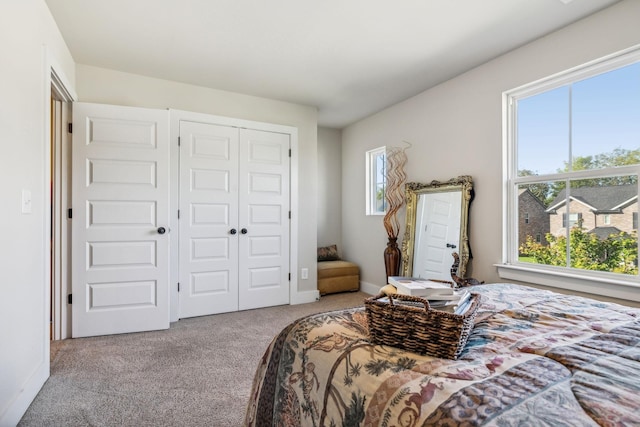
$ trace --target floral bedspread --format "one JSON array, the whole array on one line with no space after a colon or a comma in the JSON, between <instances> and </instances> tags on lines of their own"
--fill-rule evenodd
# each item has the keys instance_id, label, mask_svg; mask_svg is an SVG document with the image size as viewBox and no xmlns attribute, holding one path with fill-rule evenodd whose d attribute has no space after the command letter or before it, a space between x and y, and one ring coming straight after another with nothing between
<instances>
[{"instance_id":1,"label":"floral bedspread","mask_svg":"<svg viewBox=\"0 0 640 427\"><path fill-rule=\"evenodd\" d=\"M244 424L251 426L569 426L640 426L640 310L613 304L510 284L491 284L472 287L482 298L475 325L464 351L457 360L442 359L371 344L368 339L365 307L318 314L300 319L286 327L270 344L257 370Z\"/></svg>"}]
</instances>

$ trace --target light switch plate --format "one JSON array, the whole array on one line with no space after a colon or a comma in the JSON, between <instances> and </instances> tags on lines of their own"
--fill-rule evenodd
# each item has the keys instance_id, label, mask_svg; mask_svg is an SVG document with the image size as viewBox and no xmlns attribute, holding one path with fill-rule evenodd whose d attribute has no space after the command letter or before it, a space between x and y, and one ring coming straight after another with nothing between
<instances>
[{"instance_id":1,"label":"light switch plate","mask_svg":"<svg viewBox=\"0 0 640 427\"><path fill-rule=\"evenodd\" d=\"M33 213L32 212L32 198L31 191L29 190L22 190L22 206L21 204L22 213L27 214Z\"/></svg>"}]
</instances>

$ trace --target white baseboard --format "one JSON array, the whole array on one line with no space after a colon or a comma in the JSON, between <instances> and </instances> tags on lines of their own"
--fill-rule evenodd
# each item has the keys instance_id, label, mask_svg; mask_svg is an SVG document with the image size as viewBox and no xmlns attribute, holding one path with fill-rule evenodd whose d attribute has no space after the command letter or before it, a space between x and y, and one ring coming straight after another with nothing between
<instances>
[{"instance_id":1,"label":"white baseboard","mask_svg":"<svg viewBox=\"0 0 640 427\"><path fill-rule=\"evenodd\" d=\"M379 293L382 286L381 285L373 284L361 281L360 282L360 291L372 295L376 295Z\"/></svg>"},{"instance_id":2,"label":"white baseboard","mask_svg":"<svg viewBox=\"0 0 640 427\"><path fill-rule=\"evenodd\" d=\"M291 298L290 305L294 305L315 302L320 299L320 295L318 289L313 291L309 291L297 292L293 293Z\"/></svg>"}]
</instances>

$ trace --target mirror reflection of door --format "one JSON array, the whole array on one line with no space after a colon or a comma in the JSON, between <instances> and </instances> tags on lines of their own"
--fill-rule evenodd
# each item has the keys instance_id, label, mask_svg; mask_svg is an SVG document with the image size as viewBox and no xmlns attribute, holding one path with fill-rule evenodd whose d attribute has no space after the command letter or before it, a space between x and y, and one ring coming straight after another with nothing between
<instances>
[{"instance_id":1,"label":"mirror reflection of door","mask_svg":"<svg viewBox=\"0 0 640 427\"><path fill-rule=\"evenodd\" d=\"M450 269L453 262L452 252L459 251L458 247L460 243L461 197L461 191L428 193L420 195L417 205L416 220L416 239L414 249L413 276L418 277L451 281Z\"/></svg>"}]
</instances>

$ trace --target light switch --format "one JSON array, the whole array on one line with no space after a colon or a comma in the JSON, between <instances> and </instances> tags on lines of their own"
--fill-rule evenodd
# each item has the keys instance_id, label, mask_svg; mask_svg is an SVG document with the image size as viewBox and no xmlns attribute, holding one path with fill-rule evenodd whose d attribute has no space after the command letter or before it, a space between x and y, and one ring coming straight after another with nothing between
<instances>
[{"instance_id":1,"label":"light switch","mask_svg":"<svg viewBox=\"0 0 640 427\"><path fill-rule=\"evenodd\" d=\"M22 190L22 213L25 214L30 214L32 211L32 198L31 191L29 190Z\"/></svg>"},{"instance_id":2,"label":"light switch","mask_svg":"<svg viewBox=\"0 0 640 427\"><path fill-rule=\"evenodd\" d=\"M308 268L302 268L301 271L301 279L305 280L309 278L308 277L309 272Z\"/></svg>"}]
</instances>

